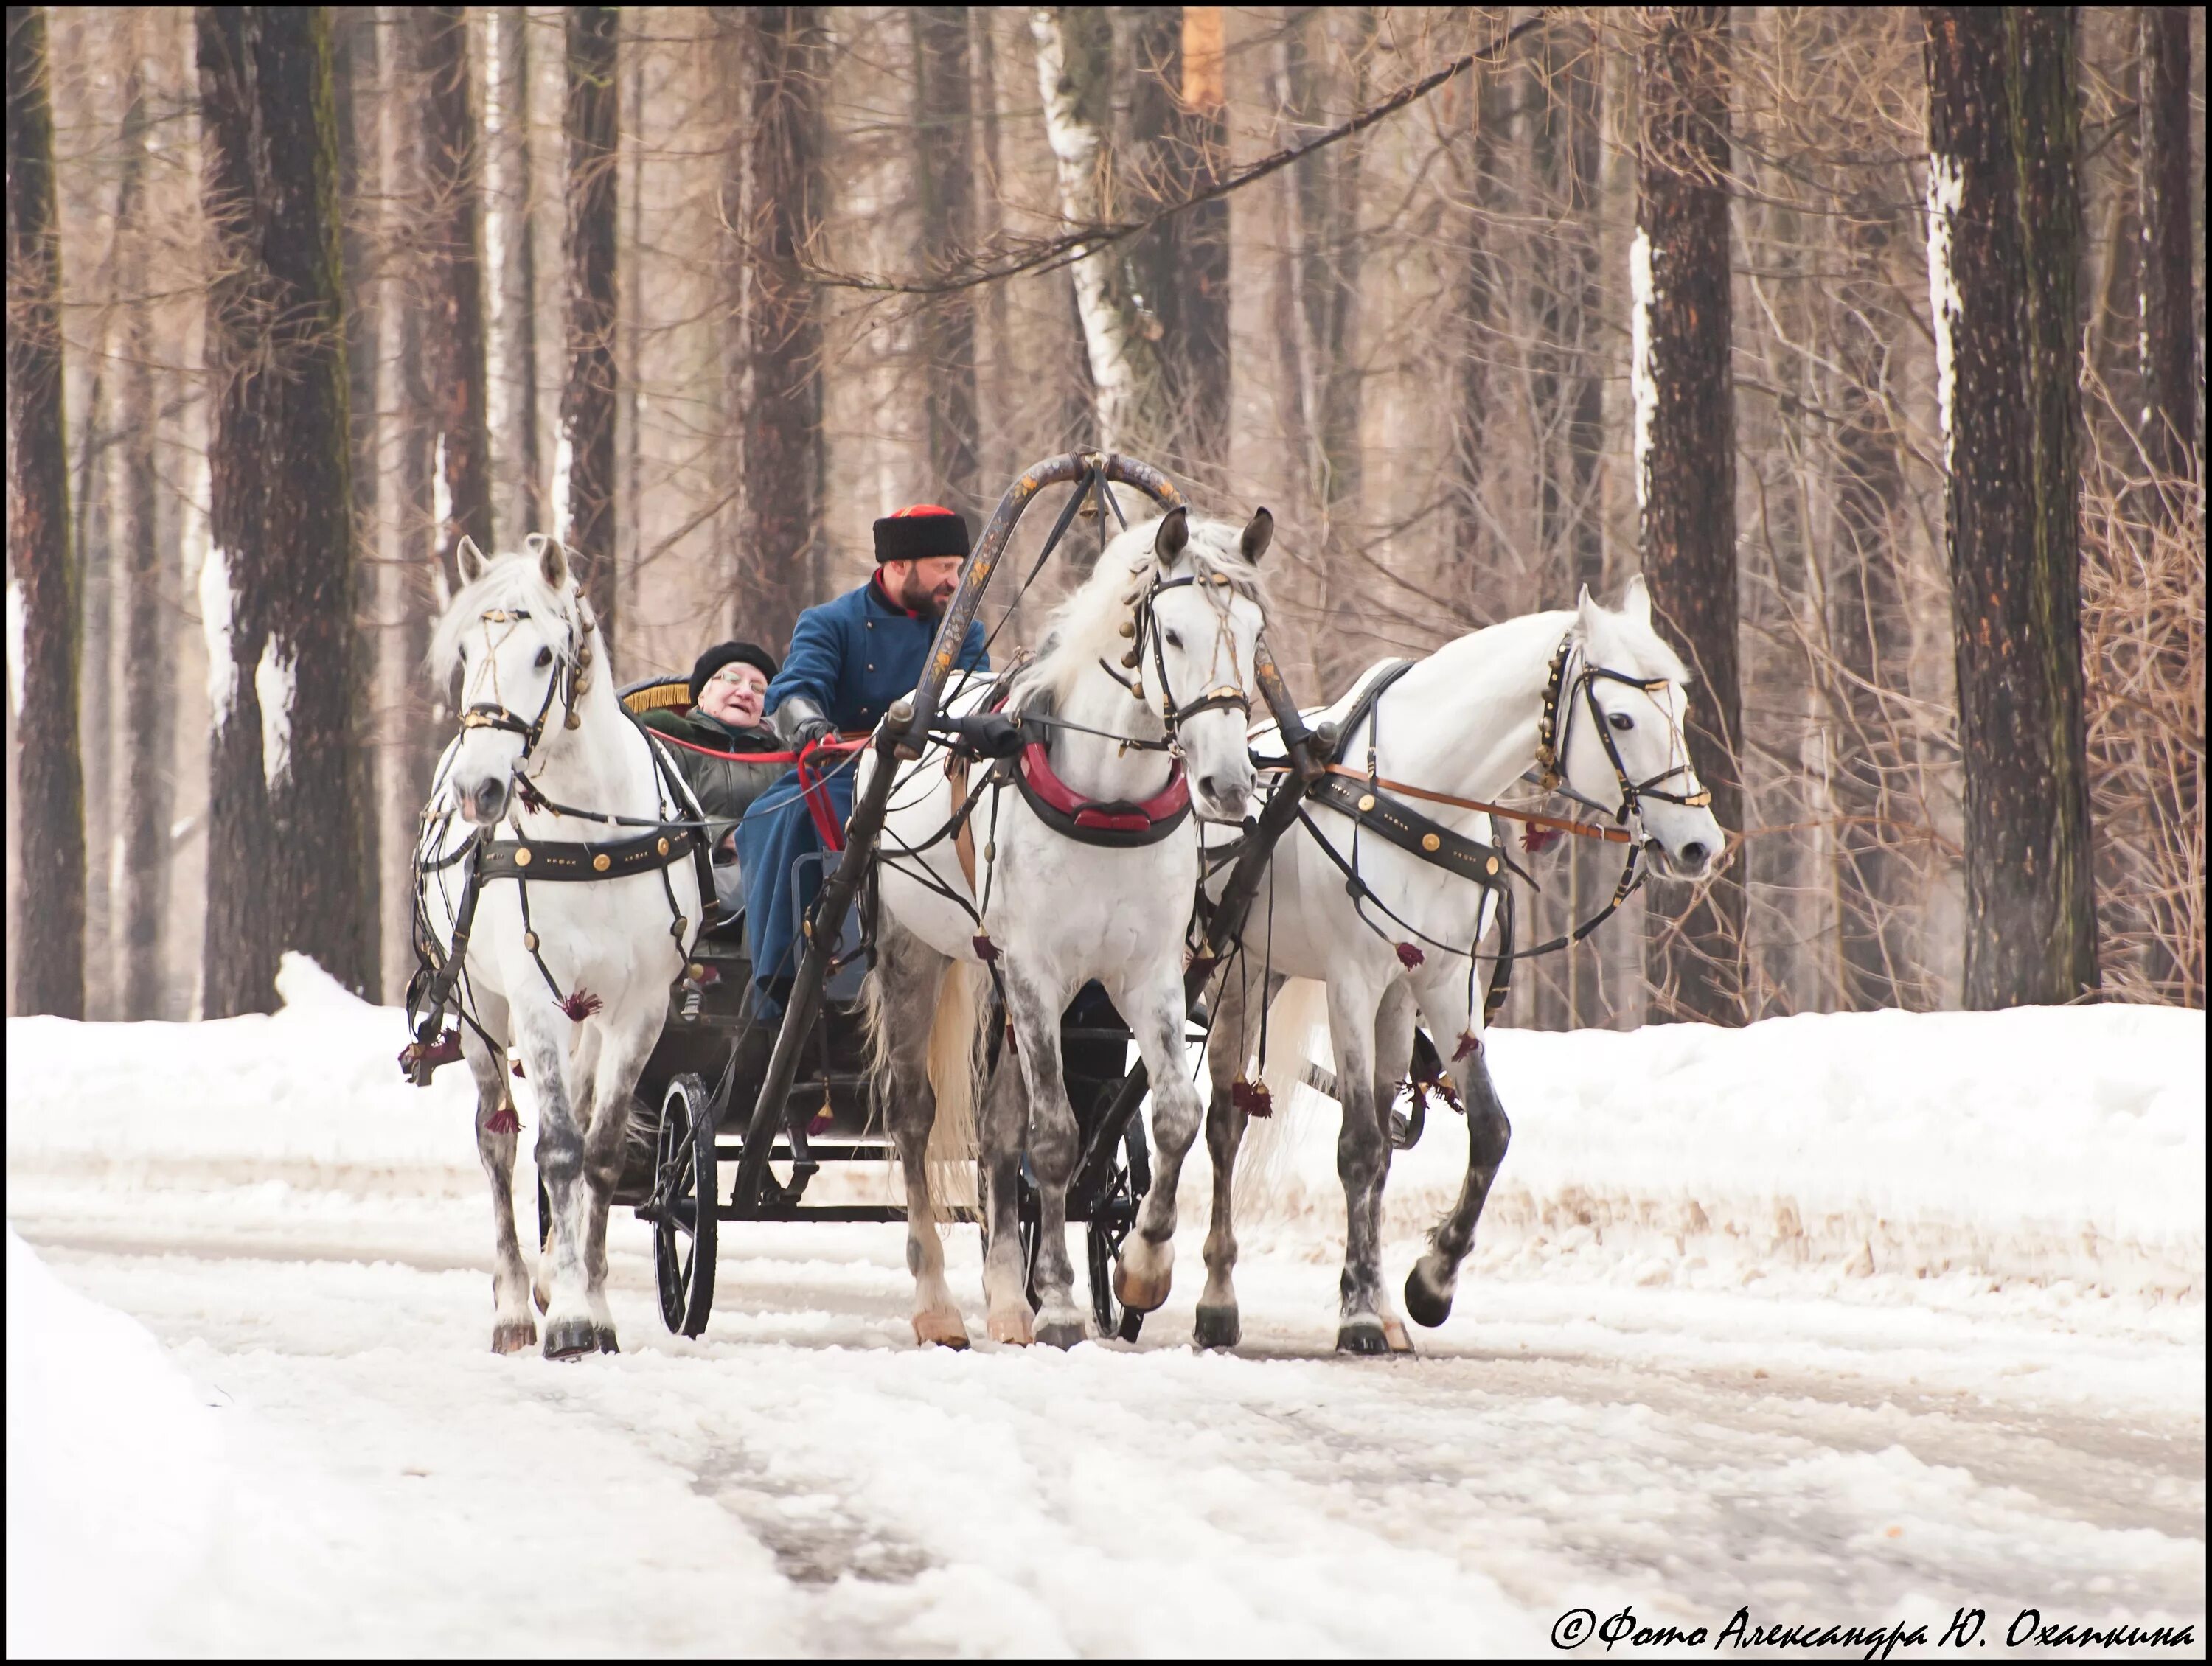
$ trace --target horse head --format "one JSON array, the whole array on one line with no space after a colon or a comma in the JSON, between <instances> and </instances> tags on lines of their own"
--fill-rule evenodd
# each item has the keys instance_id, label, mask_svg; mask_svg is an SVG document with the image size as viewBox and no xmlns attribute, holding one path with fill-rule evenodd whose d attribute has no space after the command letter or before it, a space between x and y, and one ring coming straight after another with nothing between
<instances>
[{"instance_id":1,"label":"horse head","mask_svg":"<svg viewBox=\"0 0 2212 1666\"><path fill-rule=\"evenodd\" d=\"M522 551L487 557L465 536L456 552L462 586L434 630L430 657L433 669L442 679L459 670L461 734L450 755L446 778L459 809L473 824L493 826L506 814L516 777L534 773L565 730L578 726L577 704L588 686L592 626L589 608L572 579L565 550L558 541L532 533Z\"/></svg>"},{"instance_id":2,"label":"horse head","mask_svg":"<svg viewBox=\"0 0 2212 1666\"><path fill-rule=\"evenodd\" d=\"M1247 736L1256 641L1263 622L1255 566L1272 539L1273 518L1261 507L1239 535L1231 524L1207 522L1193 526L1187 511L1179 506L1160 519L1151 536L1152 566L1140 606L1135 669L1157 675L1162 715L1183 754L1197 809L1207 819L1237 822L1245 815L1255 781Z\"/></svg>"},{"instance_id":3,"label":"horse head","mask_svg":"<svg viewBox=\"0 0 2212 1666\"><path fill-rule=\"evenodd\" d=\"M1620 611L1604 609L1583 588L1562 675L1555 679L1557 737L1553 754L1568 787L1583 800L1624 815L1676 877L1696 880L1708 875L1724 845L1724 835L1691 761L1685 730L1691 674L1655 628L1649 591L1641 576L1630 579Z\"/></svg>"}]
</instances>

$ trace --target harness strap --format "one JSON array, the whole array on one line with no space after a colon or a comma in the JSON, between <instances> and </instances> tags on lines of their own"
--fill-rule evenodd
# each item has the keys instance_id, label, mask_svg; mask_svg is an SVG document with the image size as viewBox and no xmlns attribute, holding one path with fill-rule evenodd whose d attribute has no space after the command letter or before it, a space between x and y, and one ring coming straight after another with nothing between
<instances>
[{"instance_id":1,"label":"harness strap","mask_svg":"<svg viewBox=\"0 0 2212 1666\"><path fill-rule=\"evenodd\" d=\"M690 857L702 843L697 829L687 827L623 840L592 843L515 839L487 841L472 878L477 881L501 879L584 881L609 879L659 869Z\"/></svg>"},{"instance_id":2,"label":"harness strap","mask_svg":"<svg viewBox=\"0 0 2212 1666\"><path fill-rule=\"evenodd\" d=\"M1310 801L1344 813L1379 836L1429 863L1486 887L1500 883L1506 860L1499 849L1460 834L1425 816L1388 793L1374 791L1365 779L1338 767L1311 788Z\"/></svg>"},{"instance_id":3,"label":"harness strap","mask_svg":"<svg viewBox=\"0 0 2212 1666\"><path fill-rule=\"evenodd\" d=\"M1389 792L1455 808L1486 813L1551 830L1623 845L1632 842L1632 836L1624 828L1606 827L1505 807L1491 803L1442 793L1381 777L1371 777L1334 762L1327 766L1331 773L1364 783L1370 780Z\"/></svg>"}]
</instances>

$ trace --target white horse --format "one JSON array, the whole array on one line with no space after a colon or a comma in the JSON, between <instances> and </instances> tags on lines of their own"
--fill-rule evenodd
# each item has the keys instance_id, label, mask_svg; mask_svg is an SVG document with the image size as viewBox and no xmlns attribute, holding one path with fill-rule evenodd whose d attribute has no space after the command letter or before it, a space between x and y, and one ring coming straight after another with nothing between
<instances>
[{"instance_id":1,"label":"white horse","mask_svg":"<svg viewBox=\"0 0 2212 1666\"><path fill-rule=\"evenodd\" d=\"M1255 778L1245 738L1255 646L1262 620L1256 568L1273 525L1263 509L1243 531L1176 511L1120 534L1055 616L1040 657L1012 676L1008 706L1047 738L1024 749L1028 784L981 787L970 823L980 853L973 884L943 830L958 803L941 753L910 766L895 788L881 851L876 965L867 984L878 1073L904 1169L918 1341L964 1347L967 1331L945 1284L926 1154L937 1118L964 1127L989 1027L986 994L994 972L1006 1007L1006 1056L990 1076L981 1127L988 1330L994 1341L1071 1346L1085 1335L1065 1242L1066 1196L1080 1143L1062 1078L1060 1017L1083 984L1098 979L1130 1027L1154 1084L1154 1178L1115 1271L1118 1299L1138 1312L1156 1307L1169 1293L1179 1169L1200 1126L1201 1106L1183 1061L1185 935L1200 872L1197 830L1178 801L1211 820L1241 820ZM1025 1103L1030 1156L1042 1205L1035 1321L1027 1298L1016 1221Z\"/></svg>"},{"instance_id":2,"label":"white horse","mask_svg":"<svg viewBox=\"0 0 2212 1666\"><path fill-rule=\"evenodd\" d=\"M515 1045L538 1103L537 1167L550 1203L550 1227L538 1294L546 1312L548 1358L616 1348L615 1330L604 1292L607 1220L639 1075L663 1027L670 991L701 924L701 893L687 830L665 825L696 815L641 730L623 713L589 607L558 543L533 534L526 552L484 560L468 540L460 545L461 589L434 631L430 662L441 684L459 667L463 730L443 756L416 853L422 930L445 960L474 874L479 878L456 992L462 1015L462 1051L477 1086L477 1142L492 1188L496 1230L494 1349L514 1352L535 1342L531 1283L519 1250L512 1190L518 1126L508 1094L507 1047ZM485 843L504 820L510 840Z\"/></svg>"},{"instance_id":3,"label":"white horse","mask_svg":"<svg viewBox=\"0 0 2212 1666\"><path fill-rule=\"evenodd\" d=\"M1231 1179L1248 1115L1236 1088L1258 1032L1249 993L1270 999L1286 977L1323 982L1342 1115L1337 1159L1348 1210L1338 1348L1370 1354L1410 1346L1383 1293L1379 1237L1391 1101L1408 1065L1416 1008L1449 1060L1469 1124L1468 1167L1461 1196L1436 1227L1405 1287L1407 1309L1425 1326L1442 1324L1511 1131L1482 1057L1483 1006L1473 955L1497 918L1494 893L1431 858L1449 833L1495 847L1490 816L1413 797L1397 800L1437 826L1408 850L1358 823L1357 796L1349 805L1316 803L1279 844L1243 935L1244 965L1226 967L1213 1009L1208 1143L1215 1170L1213 1222L1204 1247L1208 1278L1196 1313L1200 1346L1233 1347L1239 1339ZM1704 877L1723 848L1723 835L1690 767L1683 731L1688 672L1656 631L1641 578L1630 581L1621 612L1600 608L1584 588L1575 609L1527 615L1460 638L1404 671L1360 718L1352 702L1374 672L1319 721L1339 719L1340 756L1357 772L1426 791L1489 803L1532 768L1549 769L1573 797L1617 816L1680 878ZM1273 1040L1294 1057L1300 1036L1286 1023ZM1366 894L1354 897L1348 864Z\"/></svg>"}]
</instances>

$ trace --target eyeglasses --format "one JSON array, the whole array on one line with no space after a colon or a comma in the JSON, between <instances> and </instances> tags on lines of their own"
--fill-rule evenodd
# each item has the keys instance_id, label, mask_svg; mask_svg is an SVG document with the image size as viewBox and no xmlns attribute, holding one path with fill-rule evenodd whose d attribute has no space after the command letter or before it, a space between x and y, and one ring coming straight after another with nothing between
<instances>
[{"instance_id":1,"label":"eyeglasses","mask_svg":"<svg viewBox=\"0 0 2212 1666\"><path fill-rule=\"evenodd\" d=\"M751 687L765 691L768 681L761 676L756 669L749 667L729 667L719 671L708 680L709 684Z\"/></svg>"}]
</instances>

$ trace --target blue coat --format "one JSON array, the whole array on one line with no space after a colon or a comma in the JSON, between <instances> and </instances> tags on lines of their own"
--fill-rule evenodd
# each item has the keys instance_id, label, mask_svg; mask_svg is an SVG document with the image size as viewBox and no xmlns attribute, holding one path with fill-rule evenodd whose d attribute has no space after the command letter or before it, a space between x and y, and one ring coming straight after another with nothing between
<instances>
[{"instance_id":1,"label":"blue coat","mask_svg":"<svg viewBox=\"0 0 2212 1666\"><path fill-rule=\"evenodd\" d=\"M936 624L890 606L872 578L867 585L800 615L783 668L769 686L764 706L769 712L794 694L811 700L844 731L872 729L892 702L913 691L923 675ZM784 988L797 968L798 919L819 889L821 869L810 860L793 875L794 863L824 849L793 770L752 802L737 831L736 842L746 895L747 930L760 1008L769 1014L780 1011ZM853 765L848 759L823 784L833 818L841 827L851 814ZM971 623L957 665L961 669L989 668L981 621Z\"/></svg>"}]
</instances>

